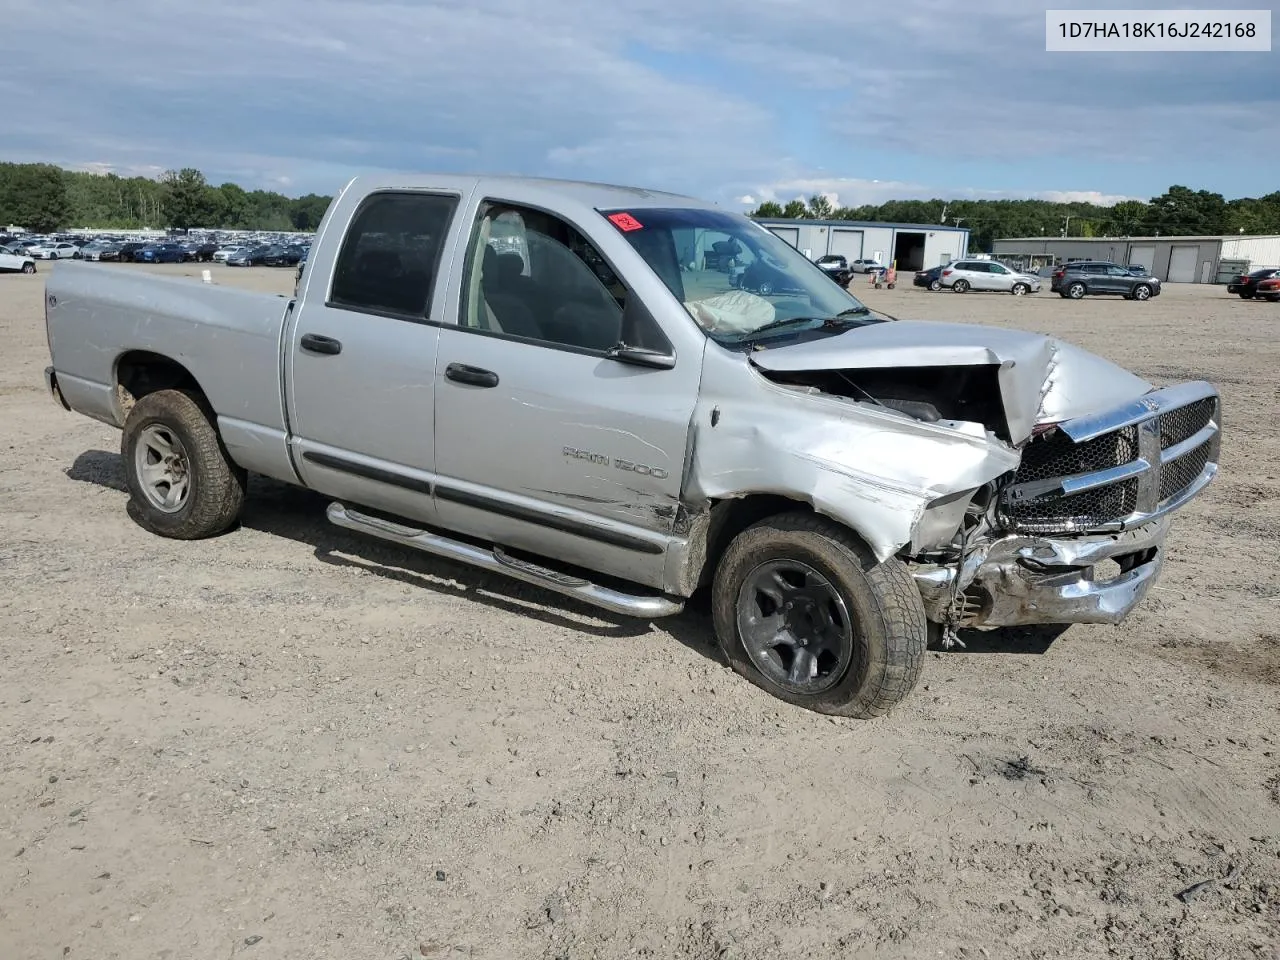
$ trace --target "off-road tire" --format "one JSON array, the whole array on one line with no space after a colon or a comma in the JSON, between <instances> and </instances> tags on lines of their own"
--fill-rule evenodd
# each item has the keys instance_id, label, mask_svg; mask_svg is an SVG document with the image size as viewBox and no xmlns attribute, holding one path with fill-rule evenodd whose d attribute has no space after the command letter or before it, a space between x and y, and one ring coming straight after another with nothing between
<instances>
[{"instance_id":1,"label":"off-road tire","mask_svg":"<svg viewBox=\"0 0 1280 960\"><path fill-rule=\"evenodd\" d=\"M761 688L786 702L820 713L866 719L884 715L909 695L920 677L927 643L927 621L919 590L904 565L894 557L881 564L853 533L833 521L814 514L798 512L769 517L747 528L732 541L718 563L712 585L711 598L714 627L719 646L734 670ZM737 605L740 587L751 570L773 558L804 562L822 575L840 592L853 624L853 655L842 677L832 686L814 695L797 694L775 683L754 664L743 643L737 625Z\"/></svg>"},{"instance_id":2,"label":"off-road tire","mask_svg":"<svg viewBox=\"0 0 1280 960\"><path fill-rule=\"evenodd\" d=\"M145 395L135 403L126 420L121 441L121 451L130 498L126 510L134 521L151 533L172 539L193 540L214 536L227 530L237 521L244 501L247 479L247 472L233 463L214 425L214 416L206 401L197 393L169 388ZM154 507L143 490L136 464L136 448L143 429L158 423L177 435L186 452L189 487L186 501L178 512L167 513Z\"/></svg>"}]
</instances>

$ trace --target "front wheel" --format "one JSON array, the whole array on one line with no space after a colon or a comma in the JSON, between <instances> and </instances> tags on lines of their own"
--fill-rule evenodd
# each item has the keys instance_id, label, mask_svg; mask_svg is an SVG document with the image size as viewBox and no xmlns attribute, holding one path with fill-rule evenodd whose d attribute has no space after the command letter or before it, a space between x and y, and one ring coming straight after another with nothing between
<instances>
[{"instance_id":1,"label":"front wheel","mask_svg":"<svg viewBox=\"0 0 1280 960\"><path fill-rule=\"evenodd\" d=\"M34 263L24 263L22 267L22 273L30 275L36 273L36 267Z\"/></svg>"},{"instance_id":2,"label":"front wheel","mask_svg":"<svg viewBox=\"0 0 1280 960\"><path fill-rule=\"evenodd\" d=\"M796 512L767 518L735 537L717 566L712 589L713 617L718 643L734 670L779 699L816 712L867 719L883 715L908 696L919 678L927 643L927 622L919 591L905 566L894 558L879 564L861 541L841 525L818 515Z\"/></svg>"},{"instance_id":3,"label":"front wheel","mask_svg":"<svg viewBox=\"0 0 1280 960\"><path fill-rule=\"evenodd\" d=\"M934 279L929 284L929 290L935 292L941 289L942 285L940 280Z\"/></svg>"},{"instance_id":4,"label":"front wheel","mask_svg":"<svg viewBox=\"0 0 1280 960\"><path fill-rule=\"evenodd\" d=\"M152 533L174 539L198 539L213 536L226 530L237 520L245 497L246 472L231 461L213 424L213 413L193 394L179 390L159 390L136 401L124 425L121 450L130 498L127 511L133 520Z\"/></svg>"},{"instance_id":5,"label":"front wheel","mask_svg":"<svg viewBox=\"0 0 1280 960\"><path fill-rule=\"evenodd\" d=\"M962 279L955 281L952 288L954 293L966 293L970 286L968 282Z\"/></svg>"},{"instance_id":6,"label":"front wheel","mask_svg":"<svg viewBox=\"0 0 1280 960\"><path fill-rule=\"evenodd\" d=\"M1132 290L1132 297L1134 300L1143 301L1149 300L1152 294L1152 290L1150 286L1146 284L1139 284Z\"/></svg>"},{"instance_id":7,"label":"front wheel","mask_svg":"<svg viewBox=\"0 0 1280 960\"><path fill-rule=\"evenodd\" d=\"M1013 286L1011 291L1014 296L1024 296L1030 292L1030 287L1024 283L1015 283Z\"/></svg>"}]
</instances>

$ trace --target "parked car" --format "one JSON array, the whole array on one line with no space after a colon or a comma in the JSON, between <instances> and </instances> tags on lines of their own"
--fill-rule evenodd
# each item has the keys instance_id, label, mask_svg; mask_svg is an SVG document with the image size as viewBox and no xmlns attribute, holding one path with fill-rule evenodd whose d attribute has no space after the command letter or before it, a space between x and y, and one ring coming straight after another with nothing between
<instances>
[{"instance_id":1,"label":"parked car","mask_svg":"<svg viewBox=\"0 0 1280 960\"><path fill-rule=\"evenodd\" d=\"M838 284L843 287L847 287L851 279L851 272L847 259L842 255L827 254L819 258L814 262Z\"/></svg>"},{"instance_id":2,"label":"parked car","mask_svg":"<svg viewBox=\"0 0 1280 960\"><path fill-rule=\"evenodd\" d=\"M850 262L849 269L854 273L869 273L878 270L886 269L877 260L870 258L859 258Z\"/></svg>"},{"instance_id":3,"label":"parked car","mask_svg":"<svg viewBox=\"0 0 1280 960\"><path fill-rule=\"evenodd\" d=\"M1258 293L1258 285L1262 281L1280 277L1280 269L1269 267L1256 269L1246 274L1239 275L1227 285L1227 293L1236 294L1244 299L1250 299Z\"/></svg>"},{"instance_id":4,"label":"parked car","mask_svg":"<svg viewBox=\"0 0 1280 960\"><path fill-rule=\"evenodd\" d=\"M228 258L248 248L242 245L222 246L215 251L211 258L213 262L223 263L227 262Z\"/></svg>"},{"instance_id":5,"label":"parked car","mask_svg":"<svg viewBox=\"0 0 1280 960\"><path fill-rule=\"evenodd\" d=\"M50 260L63 259L74 259L79 257L79 248L69 242L48 241L28 248L29 255L36 259L46 259Z\"/></svg>"},{"instance_id":6,"label":"parked car","mask_svg":"<svg viewBox=\"0 0 1280 960\"><path fill-rule=\"evenodd\" d=\"M941 275L945 265L940 265L929 269L916 272L913 279L913 285L925 287L933 291L937 291L942 288Z\"/></svg>"},{"instance_id":7,"label":"parked car","mask_svg":"<svg viewBox=\"0 0 1280 960\"><path fill-rule=\"evenodd\" d=\"M957 293L964 293L971 290L1003 292L1021 296L1040 291L1041 280L1035 275L1016 272L1000 263L989 260L958 260L943 266L939 275L941 287L948 288Z\"/></svg>"},{"instance_id":8,"label":"parked car","mask_svg":"<svg viewBox=\"0 0 1280 960\"><path fill-rule=\"evenodd\" d=\"M295 266L300 262L302 255L302 250L297 246L272 247L263 258L264 265L273 266Z\"/></svg>"},{"instance_id":9,"label":"parked car","mask_svg":"<svg viewBox=\"0 0 1280 960\"><path fill-rule=\"evenodd\" d=\"M193 262L211 262L214 254L218 248L217 244L209 242L191 242L181 245L184 261Z\"/></svg>"},{"instance_id":10,"label":"parked car","mask_svg":"<svg viewBox=\"0 0 1280 960\"><path fill-rule=\"evenodd\" d=\"M118 259L123 262L133 262L137 253L150 245L144 242L130 241L121 245L118 254Z\"/></svg>"},{"instance_id":11,"label":"parked car","mask_svg":"<svg viewBox=\"0 0 1280 960\"><path fill-rule=\"evenodd\" d=\"M1130 299L1144 301L1159 295L1161 291L1161 281L1150 274L1143 276L1136 275L1128 269L1107 261L1075 261L1062 266L1052 275L1051 290L1064 298L1079 299L1088 295L1118 295Z\"/></svg>"},{"instance_id":12,"label":"parked car","mask_svg":"<svg viewBox=\"0 0 1280 960\"><path fill-rule=\"evenodd\" d=\"M0 250L0 272L17 272L27 274L33 274L37 272L35 258L25 253L14 253L7 250Z\"/></svg>"},{"instance_id":13,"label":"parked car","mask_svg":"<svg viewBox=\"0 0 1280 960\"><path fill-rule=\"evenodd\" d=\"M882 715L907 696L919 678L930 637L952 644L960 626L1121 622L1157 582L1172 516L1214 479L1220 455L1219 394L1203 380L1157 388L1132 373L1056 338L999 327L889 320L837 286L797 250L744 216L700 200L596 184L510 178L393 175L353 178L328 208L296 298L61 262L47 279L48 390L58 404L121 429L129 517L152 534L183 540L223 534L237 522L251 471L331 497L327 515L336 525L644 619L677 614L699 588L708 588L715 636L733 668L771 694L814 711L860 717ZM730 286L727 273L680 269L688 236L711 233L737 240L747 260L769 262L792 297L767 298ZM505 253L486 241L499 232L520 242Z\"/></svg>"},{"instance_id":14,"label":"parked car","mask_svg":"<svg viewBox=\"0 0 1280 960\"><path fill-rule=\"evenodd\" d=\"M94 261L112 259L112 254L118 254L118 247L109 244L96 241L91 241L80 248L80 258L85 260Z\"/></svg>"},{"instance_id":15,"label":"parked car","mask_svg":"<svg viewBox=\"0 0 1280 960\"><path fill-rule=\"evenodd\" d=\"M1268 278L1264 278L1258 281L1255 288L1254 297L1272 302L1280 302L1280 270L1272 277Z\"/></svg>"},{"instance_id":16,"label":"parked car","mask_svg":"<svg viewBox=\"0 0 1280 960\"><path fill-rule=\"evenodd\" d=\"M230 266L254 266L264 264L267 257L275 252L275 246L261 245L243 249L227 258L225 262Z\"/></svg>"},{"instance_id":17,"label":"parked car","mask_svg":"<svg viewBox=\"0 0 1280 960\"><path fill-rule=\"evenodd\" d=\"M160 243L143 247L133 253L133 262L160 263L181 263L185 259L182 247L175 243Z\"/></svg>"}]
</instances>

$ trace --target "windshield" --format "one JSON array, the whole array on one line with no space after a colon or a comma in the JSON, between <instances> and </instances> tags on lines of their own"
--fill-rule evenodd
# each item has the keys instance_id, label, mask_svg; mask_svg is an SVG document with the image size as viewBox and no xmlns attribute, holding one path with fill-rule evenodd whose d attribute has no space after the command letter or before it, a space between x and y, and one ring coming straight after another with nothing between
<instances>
[{"instance_id":1,"label":"windshield","mask_svg":"<svg viewBox=\"0 0 1280 960\"><path fill-rule=\"evenodd\" d=\"M877 322L867 308L794 247L745 216L721 211L687 208L602 211L681 302L701 328L718 341L732 344L753 341L762 336L786 336L834 323Z\"/></svg>"}]
</instances>

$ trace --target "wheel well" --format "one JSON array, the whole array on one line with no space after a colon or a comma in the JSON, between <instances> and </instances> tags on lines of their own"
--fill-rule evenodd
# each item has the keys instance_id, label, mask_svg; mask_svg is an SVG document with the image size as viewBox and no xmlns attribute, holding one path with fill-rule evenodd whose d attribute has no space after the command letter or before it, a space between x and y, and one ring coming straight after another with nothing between
<instances>
[{"instance_id":1,"label":"wheel well","mask_svg":"<svg viewBox=\"0 0 1280 960\"><path fill-rule=\"evenodd\" d=\"M811 504L772 494L757 494L744 497L717 501L711 506L706 538L706 546L699 587L707 585L710 581L722 555L734 538L751 525L768 517L791 512L814 512Z\"/></svg>"},{"instance_id":2,"label":"wheel well","mask_svg":"<svg viewBox=\"0 0 1280 960\"><path fill-rule=\"evenodd\" d=\"M118 358L116 366L116 395L122 421L127 418L134 404L142 397L159 390L168 389L186 389L204 395L195 378L183 365L165 356L145 351L131 351Z\"/></svg>"}]
</instances>

